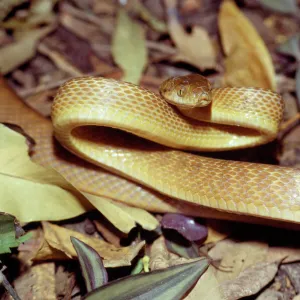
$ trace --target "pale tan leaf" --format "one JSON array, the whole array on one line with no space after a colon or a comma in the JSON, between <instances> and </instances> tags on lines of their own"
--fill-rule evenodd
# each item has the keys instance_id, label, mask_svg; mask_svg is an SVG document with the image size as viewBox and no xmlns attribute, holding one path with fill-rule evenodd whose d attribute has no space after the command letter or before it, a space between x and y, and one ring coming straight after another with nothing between
<instances>
[{"instance_id":1,"label":"pale tan leaf","mask_svg":"<svg viewBox=\"0 0 300 300\"><path fill-rule=\"evenodd\" d=\"M269 283L275 276L278 270L278 263L272 262L274 263L262 262L243 271L240 274L236 279L228 281L223 282L220 286L226 299L229 300L234 300L242 298L248 296L253 295L257 293Z\"/></svg>"},{"instance_id":2,"label":"pale tan leaf","mask_svg":"<svg viewBox=\"0 0 300 300\"><path fill-rule=\"evenodd\" d=\"M197 299L206 300L224 300L226 299L223 295L222 291L220 287L217 279L215 275L215 270L213 266L210 266L207 271L203 274L194 287L188 295L188 296L183 299L188 300L199 300Z\"/></svg>"},{"instance_id":3,"label":"pale tan leaf","mask_svg":"<svg viewBox=\"0 0 300 300\"><path fill-rule=\"evenodd\" d=\"M28 148L24 137L1 124L0 126L0 211L4 211L15 216L22 222L28 222L44 220L60 220L77 216L87 211L91 206L89 202L72 186L58 173L52 169L47 169L32 162L28 155Z\"/></svg>"},{"instance_id":4,"label":"pale tan leaf","mask_svg":"<svg viewBox=\"0 0 300 300\"><path fill-rule=\"evenodd\" d=\"M40 29L35 29L28 31L15 34L16 41L1 48L0 49L0 71L2 74L6 74L13 70L24 63L30 59L35 55L36 51L36 47L39 40L46 35L52 31L55 27L50 26Z\"/></svg>"},{"instance_id":5,"label":"pale tan leaf","mask_svg":"<svg viewBox=\"0 0 300 300\"><path fill-rule=\"evenodd\" d=\"M91 246L103 259L104 267L109 267L130 266L132 260L138 253L145 243L144 241L132 246L124 247L117 247L97 238L91 237L78 232L45 222L43 222L44 235L45 241L36 255L34 259L36 260L55 259L64 259L76 257L78 256L70 240L70 236L72 236Z\"/></svg>"},{"instance_id":6,"label":"pale tan leaf","mask_svg":"<svg viewBox=\"0 0 300 300\"><path fill-rule=\"evenodd\" d=\"M118 12L116 28L113 36L112 47L112 54L115 61L122 69L124 72L124 76L122 80L133 83L138 84L141 78L143 70L144 70L147 63L147 49L145 41L145 33L143 28L137 23L132 20L127 14L124 8L121 7Z\"/></svg>"},{"instance_id":7,"label":"pale tan leaf","mask_svg":"<svg viewBox=\"0 0 300 300\"><path fill-rule=\"evenodd\" d=\"M176 10L176 2L172 0L165 0L166 5L168 13L168 28L170 35L172 39L179 51L178 55L174 57L175 60L187 62L199 68L200 70L211 69L216 67L216 52L208 34L205 29L199 26L194 26L191 34L186 33L186 32L178 20L175 12Z\"/></svg>"},{"instance_id":8,"label":"pale tan leaf","mask_svg":"<svg viewBox=\"0 0 300 300\"><path fill-rule=\"evenodd\" d=\"M170 261L170 254L166 247L165 240L163 236L161 236L153 242L150 248L150 268L152 271L166 268L170 266L169 259Z\"/></svg>"},{"instance_id":9,"label":"pale tan leaf","mask_svg":"<svg viewBox=\"0 0 300 300\"><path fill-rule=\"evenodd\" d=\"M218 259L222 258L221 263L221 269L226 268L230 269L230 272L224 272L223 270L219 270L216 272L216 276L219 282L221 283L228 280L234 279L239 276L242 271L251 266L266 260L266 258L268 251L268 246L266 243L253 241L241 242L240 243L229 240L219 241L214 248L209 251L209 256L214 259Z\"/></svg>"},{"instance_id":10,"label":"pale tan leaf","mask_svg":"<svg viewBox=\"0 0 300 300\"><path fill-rule=\"evenodd\" d=\"M16 291L22 300L39 299L56 300L55 279L55 263L51 262L39 264L30 267L19 277L14 281L14 284Z\"/></svg>"},{"instance_id":11,"label":"pale tan leaf","mask_svg":"<svg viewBox=\"0 0 300 300\"><path fill-rule=\"evenodd\" d=\"M193 261L198 259L199 258L193 259L188 259L169 252L165 244L165 240L163 236L159 237L161 238L156 239L153 243L150 248L150 267L152 271L154 270L163 269L168 267L177 265Z\"/></svg>"},{"instance_id":12,"label":"pale tan leaf","mask_svg":"<svg viewBox=\"0 0 300 300\"><path fill-rule=\"evenodd\" d=\"M269 247L268 251L267 260L268 262L281 261L282 259L282 263L289 263L293 262L300 261L300 251L299 247L293 246L295 247L289 246L279 246L275 247Z\"/></svg>"},{"instance_id":13,"label":"pale tan leaf","mask_svg":"<svg viewBox=\"0 0 300 300\"><path fill-rule=\"evenodd\" d=\"M225 60L226 71L224 76L225 84L232 86L253 86L274 90L276 89L275 72L271 57L267 48L264 42L248 19L243 14L238 8L233 1L224 1L222 4L219 17L219 25L223 49L227 57Z\"/></svg>"}]
</instances>

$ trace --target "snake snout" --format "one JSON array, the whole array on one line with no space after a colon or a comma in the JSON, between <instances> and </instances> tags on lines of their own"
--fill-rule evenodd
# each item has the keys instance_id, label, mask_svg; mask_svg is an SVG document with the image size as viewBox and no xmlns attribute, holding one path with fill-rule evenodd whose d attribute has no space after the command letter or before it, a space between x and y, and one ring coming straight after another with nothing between
<instances>
[{"instance_id":1,"label":"snake snout","mask_svg":"<svg viewBox=\"0 0 300 300\"><path fill-rule=\"evenodd\" d=\"M202 107L207 106L211 103L212 99L210 95L211 94L207 92L203 92L199 95L201 96L197 95L198 99L197 103L196 103L195 107Z\"/></svg>"}]
</instances>

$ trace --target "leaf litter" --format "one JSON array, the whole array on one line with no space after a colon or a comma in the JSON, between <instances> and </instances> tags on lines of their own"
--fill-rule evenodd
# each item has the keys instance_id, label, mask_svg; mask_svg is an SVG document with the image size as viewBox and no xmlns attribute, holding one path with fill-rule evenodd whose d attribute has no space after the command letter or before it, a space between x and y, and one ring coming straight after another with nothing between
<instances>
[{"instance_id":1,"label":"leaf litter","mask_svg":"<svg viewBox=\"0 0 300 300\"><path fill-rule=\"evenodd\" d=\"M272 89L283 94L287 109L278 142L283 146L282 152L262 146L263 156L276 160L283 165L295 166L300 162L298 131L300 86L299 55L299 2L290 0L276 1L257 1L255 5L247 1L221 1L217 4L203 1L180 1L168 0L157 2L131 0L125 5L98 0L85 2L64 0L22 1L6 0L1 2L0 69L5 79L17 94L22 95L24 100L45 116L49 116L52 98L59 86L70 77L85 75L99 75L133 82L157 92L159 83L165 78L176 75L196 72L207 76L214 86L254 86ZM299 261L299 246L292 231L273 228L264 231L265 227L245 226L239 223L208 219L200 221L207 236L203 244L197 244L190 248L191 240L180 244L175 234L169 241L161 222L163 216L160 211L148 212L138 205L133 206L85 193L82 197L97 210L96 217L89 215L89 209L78 200L76 189L52 170L48 172L29 160L25 140L5 127L1 127L0 147L3 151L0 185L11 188L9 193L4 194L2 189L1 211L11 214L25 224L24 230L31 233L31 239L7 242L14 247L19 246L18 259L24 266L11 279L18 294L25 299L28 293L37 298L58 299L58 295L68 297L75 293L84 294L84 289L73 276L58 293L58 284L54 279L59 274L73 274L80 271L76 252L70 240L71 235L90 246L102 257L110 284L114 279L130 275L135 266L140 262L138 274L145 275L149 264L150 273L158 269L167 271L172 266L189 262L189 251L193 248L193 255L207 259L210 265L186 296L182 294L182 299L239 299L248 295L262 300L265 295L297 297L298 291L293 276L299 267L295 262ZM90 236L84 227L78 232L75 225L86 213L93 221L99 236ZM251 160L256 152L248 150L235 154L234 159ZM69 222L71 227L67 228L60 224L32 222L40 220ZM181 204L181 209L193 219L193 208L188 208L188 204ZM171 228L183 233L184 226L179 227L175 217ZM70 273L62 267L65 261L75 267ZM269 40L259 33L263 27L272 36ZM260 16L255 24L248 17L250 12ZM3 263L7 266L6 274L13 272L7 257ZM131 283L122 287L130 291L135 284L133 279ZM8 119L1 113L1 122L7 123ZM23 193L28 185L32 185L31 192ZM291 285L278 285L278 282L291 282ZM129 268L123 275L120 266ZM179 212L169 204L170 212ZM50 204L49 210L45 209L45 203ZM22 190L16 188L22 181ZM166 295L167 287L161 295Z\"/></svg>"}]
</instances>

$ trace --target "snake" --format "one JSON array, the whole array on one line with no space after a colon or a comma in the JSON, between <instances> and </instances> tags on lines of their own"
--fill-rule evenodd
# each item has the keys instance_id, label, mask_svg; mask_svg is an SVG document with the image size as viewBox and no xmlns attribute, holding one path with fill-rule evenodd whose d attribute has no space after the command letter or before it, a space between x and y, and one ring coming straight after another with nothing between
<instances>
[{"instance_id":1,"label":"snake","mask_svg":"<svg viewBox=\"0 0 300 300\"><path fill-rule=\"evenodd\" d=\"M132 83L109 78L88 76L71 79L60 87L53 102L51 114L55 137L62 146L75 155L124 179L138 184L140 196L147 190L152 190L168 198L210 209L214 212L223 212L235 216L249 217L293 223L300 223L300 172L296 168L267 164L222 159L205 156L201 152L210 152L241 149L266 144L277 137L284 110L284 102L279 94L270 90L253 87L223 87L213 88L206 77L199 74L190 74L165 80L160 86L158 94ZM117 193L122 184L113 184L113 190ZM104 184L110 185L109 178Z\"/></svg>"}]
</instances>

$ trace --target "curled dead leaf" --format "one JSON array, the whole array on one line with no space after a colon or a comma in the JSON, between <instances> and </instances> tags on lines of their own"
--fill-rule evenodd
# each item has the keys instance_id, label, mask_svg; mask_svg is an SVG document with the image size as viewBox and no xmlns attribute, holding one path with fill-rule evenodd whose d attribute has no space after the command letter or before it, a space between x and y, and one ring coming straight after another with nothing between
<instances>
[{"instance_id":1,"label":"curled dead leaf","mask_svg":"<svg viewBox=\"0 0 300 300\"><path fill-rule=\"evenodd\" d=\"M103 258L104 267L115 267L131 265L131 261L138 253L145 243L146 242L141 242L135 245L126 247L117 247L102 240L82 234L73 230L67 229L47 222L43 222L44 236L44 241L33 260L63 259L70 259L77 256L77 254L70 240L70 236L77 238L91 247Z\"/></svg>"}]
</instances>

